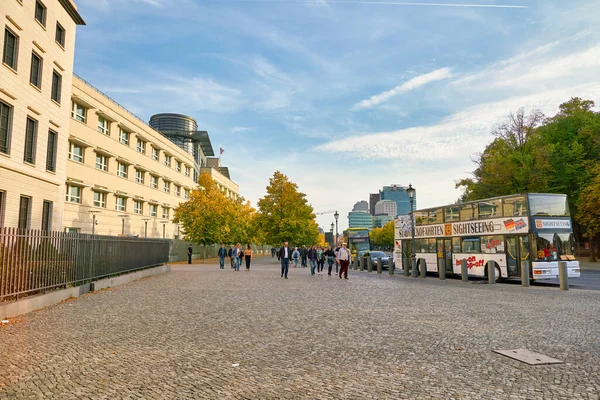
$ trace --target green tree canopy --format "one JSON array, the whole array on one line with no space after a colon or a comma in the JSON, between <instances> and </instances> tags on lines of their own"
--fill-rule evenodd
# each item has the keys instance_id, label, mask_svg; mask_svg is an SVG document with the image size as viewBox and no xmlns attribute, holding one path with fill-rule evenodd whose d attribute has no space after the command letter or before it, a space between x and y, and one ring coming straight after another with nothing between
<instances>
[{"instance_id":1,"label":"green tree canopy","mask_svg":"<svg viewBox=\"0 0 600 400\"><path fill-rule=\"evenodd\" d=\"M318 228L312 206L308 202L304 193L299 192L297 185L289 180L287 176L276 170L267 187L265 196L258 201L258 213L256 217L256 226L266 243L270 245L279 245L286 241L296 245L309 245L318 243Z\"/></svg>"}]
</instances>

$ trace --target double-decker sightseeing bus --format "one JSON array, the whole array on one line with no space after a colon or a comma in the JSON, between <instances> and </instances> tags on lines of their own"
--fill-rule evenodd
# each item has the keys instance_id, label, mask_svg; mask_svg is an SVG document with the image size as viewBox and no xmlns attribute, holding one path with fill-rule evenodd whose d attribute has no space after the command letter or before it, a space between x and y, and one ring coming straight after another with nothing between
<instances>
[{"instance_id":1,"label":"double-decker sightseeing bus","mask_svg":"<svg viewBox=\"0 0 600 400\"><path fill-rule=\"evenodd\" d=\"M369 230L365 228L350 228L347 230L348 240L348 247L350 250L352 255L356 255L363 251L369 251L370 247Z\"/></svg>"},{"instance_id":2,"label":"double-decker sightseeing bus","mask_svg":"<svg viewBox=\"0 0 600 400\"><path fill-rule=\"evenodd\" d=\"M558 261L567 261L568 277L580 277L579 262L575 259L572 223L566 195L530 193L498 197L414 211L415 227L415 253L419 270L424 267L429 272L437 272L441 263L448 273L461 274L461 260L466 259L469 276L487 276L487 264L493 263L497 278L521 278L521 266L528 262L531 279L552 279L558 277ZM410 215L396 219L395 240L395 264L410 268L412 245L412 236Z\"/></svg>"}]
</instances>

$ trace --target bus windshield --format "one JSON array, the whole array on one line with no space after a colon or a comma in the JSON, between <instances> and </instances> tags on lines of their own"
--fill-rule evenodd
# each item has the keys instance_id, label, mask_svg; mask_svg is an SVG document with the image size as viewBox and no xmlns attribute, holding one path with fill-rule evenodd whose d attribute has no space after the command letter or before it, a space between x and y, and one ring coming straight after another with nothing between
<instances>
[{"instance_id":1,"label":"bus windshield","mask_svg":"<svg viewBox=\"0 0 600 400\"><path fill-rule=\"evenodd\" d=\"M536 237L537 257L538 260L559 260L561 256L573 255L572 233L538 233Z\"/></svg>"},{"instance_id":2,"label":"bus windshield","mask_svg":"<svg viewBox=\"0 0 600 400\"><path fill-rule=\"evenodd\" d=\"M557 217L570 216L568 204L566 196L550 195L529 195L529 205L531 216L550 216Z\"/></svg>"}]
</instances>

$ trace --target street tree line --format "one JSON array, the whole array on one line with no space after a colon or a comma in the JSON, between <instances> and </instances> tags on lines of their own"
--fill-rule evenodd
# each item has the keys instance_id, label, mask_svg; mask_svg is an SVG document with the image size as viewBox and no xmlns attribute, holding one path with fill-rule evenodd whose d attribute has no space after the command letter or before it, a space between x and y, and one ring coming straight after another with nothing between
<instances>
[{"instance_id":1,"label":"street tree line","mask_svg":"<svg viewBox=\"0 0 600 400\"><path fill-rule=\"evenodd\" d=\"M286 175L276 171L266 187L266 193L258 202L258 209L253 208L249 202L242 198L227 197L208 173L201 174L198 181L198 187L191 191L188 200L180 204L175 210L174 222L181 224L185 240L200 245L247 243L262 245L280 246L285 241L301 245L323 244L323 236L319 234L313 207L309 204L305 194L299 191L297 184L290 181Z\"/></svg>"},{"instance_id":2,"label":"street tree line","mask_svg":"<svg viewBox=\"0 0 600 400\"><path fill-rule=\"evenodd\" d=\"M591 259L595 261L595 244L600 232L600 113L593 111L594 101L573 98L560 105L557 115L546 117L538 109L526 113L523 108L509 115L507 121L493 129L494 140L486 146L485 150L473 158L476 167L471 177L462 179L456 183L456 188L463 188L464 192L459 201L469 201L492 197L526 192L557 193L567 193L576 236L590 240Z\"/></svg>"}]
</instances>

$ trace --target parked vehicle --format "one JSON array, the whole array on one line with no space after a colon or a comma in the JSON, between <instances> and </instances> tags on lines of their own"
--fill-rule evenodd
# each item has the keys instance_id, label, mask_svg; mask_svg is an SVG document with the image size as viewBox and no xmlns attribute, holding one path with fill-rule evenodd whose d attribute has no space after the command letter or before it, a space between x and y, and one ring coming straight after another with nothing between
<instances>
[{"instance_id":1,"label":"parked vehicle","mask_svg":"<svg viewBox=\"0 0 600 400\"><path fill-rule=\"evenodd\" d=\"M371 258L372 264L374 269L377 269L378 261L379 258L383 259L382 260L382 269L388 269L391 261L393 265L392 256L391 254L383 252L384 251L366 251L360 256L368 256Z\"/></svg>"}]
</instances>

